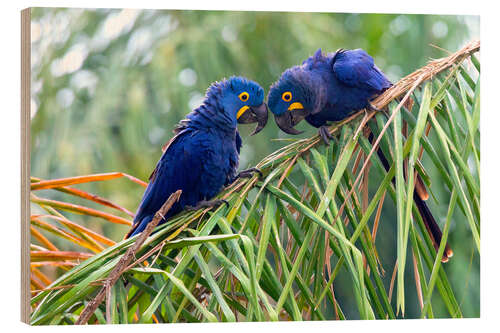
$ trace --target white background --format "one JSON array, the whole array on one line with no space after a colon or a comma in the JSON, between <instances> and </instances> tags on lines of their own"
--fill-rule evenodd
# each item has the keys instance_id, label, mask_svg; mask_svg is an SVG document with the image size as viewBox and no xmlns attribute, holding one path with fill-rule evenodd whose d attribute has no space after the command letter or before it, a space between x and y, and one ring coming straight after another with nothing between
<instances>
[{"instance_id":1,"label":"white background","mask_svg":"<svg viewBox=\"0 0 500 333\"><path fill-rule=\"evenodd\" d=\"M185 0L178 2L143 0L136 2L129 0L110 0L30 1L21 0L7 4L2 3L0 13L0 83L0 205L0 246L0 329L4 332L24 331L53 332L89 330L103 332L150 330L172 330L186 332L204 332L263 331L280 330L288 332L305 331L328 332L332 331L351 332L363 330L388 332L392 331L405 332L460 332L499 331L500 327L499 285L500 267L498 237L500 224L499 216L493 212L499 205L500 134L499 124L500 118L499 50L500 17L494 1L475 1L423 0L408 2L395 0L387 1L350 1L291 0L278 2L256 0L248 1L211 0L207 1ZM481 90L481 176L482 239L481 256L481 319L443 320L409 320L364 322L360 321L334 322L218 324L135 325L79 327L30 327L20 322L20 10L27 7L69 7L196 9L343 12L447 14L464 14L481 15L481 61L482 65Z\"/></svg>"}]
</instances>

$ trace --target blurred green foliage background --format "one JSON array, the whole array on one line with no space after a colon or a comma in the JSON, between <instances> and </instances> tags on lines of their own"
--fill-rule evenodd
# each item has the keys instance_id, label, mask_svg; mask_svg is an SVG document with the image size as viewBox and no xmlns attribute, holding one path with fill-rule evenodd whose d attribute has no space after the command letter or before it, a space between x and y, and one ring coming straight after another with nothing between
<instances>
[{"instance_id":1,"label":"blurred green foliage background","mask_svg":"<svg viewBox=\"0 0 500 333\"><path fill-rule=\"evenodd\" d=\"M479 17L471 16L361 14L142 10L104 10L37 8L32 11L32 93L31 170L32 176L49 179L104 172L121 171L146 181L161 155L161 146L171 138L174 125L201 102L205 91L211 82L233 75L243 75L260 83L266 92L283 70L301 62L319 48L330 52L340 48L363 48L375 58L375 62L394 82L425 64L429 59L447 56L446 50L455 51L472 39L479 39ZM470 304L462 304L465 316L479 316L479 260L467 231L455 232L452 228L450 244L464 244L462 248L454 247L455 257L446 267L457 280L451 283ZM256 136L248 137L253 126L239 126L244 142L239 168L250 167L285 143L274 139L291 137L279 131L271 118L266 129ZM127 180L118 180L80 185L80 188L109 199L134 212L145 189ZM377 240L377 247L389 281L395 258L395 234L387 232L397 222L394 213L394 221L384 221L384 227ZM95 220L86 221L88 226L116 240L121 239L128 228ZM450 194L432 188L437 199L428 203L438 217L445 217ZM407 317L418 316L417 302L410 302ZM316 130L302 123L299 128L306 131L303 136L312 135ZM408 297L415 297L415 286L408 285ZM60 199L65 195L52 192L45 195ZM394 206L384 204L384 211L395 210ZM337 287L337 297L343 299L342 289ZM427 170L432 179L433 170Z\"/></svg>"}]
</instances>

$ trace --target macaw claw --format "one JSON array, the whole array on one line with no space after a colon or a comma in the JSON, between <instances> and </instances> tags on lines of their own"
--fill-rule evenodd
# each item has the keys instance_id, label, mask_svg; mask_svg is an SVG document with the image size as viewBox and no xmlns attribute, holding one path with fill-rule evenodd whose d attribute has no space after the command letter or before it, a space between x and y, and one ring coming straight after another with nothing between
<instances>
[{"instance_id":1,"label":"macaw claw","mask_svg":"<svg viewBox=\"0 0 500 333\"><path fill-rule=\"evenodd\" d=\"M245 170L243 170L240 172L238 174L236 178L251 178L253 175L253 173L258 173L261 178L263 174L262 173L258 168L253 167Z\"/></svg>"},{"instance_id":2,"label":"macaw claw","mask_svg":"<svg viewBox=\"0 0 500 333\"><path fill-rule=\"evenodd\" d=\"M329 126L321 126L318 131L321 138L322 138L326 145L328 145L331 143L329 142L332 138L333 140L333 136L330 133L328 127Z\"/></svg>"},{"instance_id":3,"label":"macaw claw","mask_svg":"<svg viewBox=\"0 0 500 333\"><path fill-rule=\"evenodd\" d=\"M226 206L229 206L229 204L226 200L222 199L218 199L214 200L208 201L203 200L199 202L196 206L190 206L188 205L184 208L188 211L193 211L198 210L204 208L216 208L223 204L226 204Z\"/></svg>"}]
</instances>

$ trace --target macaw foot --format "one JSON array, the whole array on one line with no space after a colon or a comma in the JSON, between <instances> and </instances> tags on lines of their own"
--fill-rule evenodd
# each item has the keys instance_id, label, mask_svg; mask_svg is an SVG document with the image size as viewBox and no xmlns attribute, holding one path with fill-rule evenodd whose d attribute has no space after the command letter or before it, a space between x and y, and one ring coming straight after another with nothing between
<instances>
[{"instance_id":1,"label":"macaw foot","mask_svg":"<svg viewBox=\"0 0 500 333\"><path fill-rule=\"evenodd\" d=\"M325 143L327 145L331 144L330 143L329 141L334 138L333 137L329 131L328 126L324 125L320 127L319 128L318 133Z\"/></svg>"},{"instance_id":2,"label":"macaw foot","mask_svg":"<svg viewBox=\"0 0 500 333\"><path fill-rule=\"evenodd\" d=\"M259 174L259 177L262 177L262 173L259 169L254 167L255 168L251 168L244 170L240 171L236 177L236 179L241 178L251 178L255 172Z\"/></svg>"},{"instance_id":3,"label":"macaw foot","mask_svg":"<svg viewBox=\"0 0 500 333\"><path fill-rule=\"evenodd\" d=\"M218 199L214 200L208 201L203 200L199 202L196 206L188 206L190 205L185 206L185 210L189 211L193 211L198 210L204 208L216 208L223 204L229 205L227 201L222 199Z\"/></svg>"}]
</instances>

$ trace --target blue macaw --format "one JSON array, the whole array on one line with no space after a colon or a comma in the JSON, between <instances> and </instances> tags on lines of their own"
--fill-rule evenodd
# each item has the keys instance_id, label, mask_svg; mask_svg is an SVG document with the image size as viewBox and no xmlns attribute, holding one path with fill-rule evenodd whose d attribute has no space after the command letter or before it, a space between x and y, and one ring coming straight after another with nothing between
<instances>
[{"instance_id":1,"label":"blue macaw","mask_svg":"<svg viewBox=\"0 0 500 333\"><path fill-rule=\"evenodd\" d=\"M288 134L298 134L302 133L293 127L304 119L310 124L319 129L319 134L327 145L332 137L327 128L327 122L343 120L354 112L365 108L379 111L369 102L393 85L386 76L374 63L374 59L362 49L348 50L340 49L334 53L324 55L320 48L314 55L306 60L299 66L295 66L284 71L278 81L271 86L268 96L268 105L275 118L278 127ZM414 191L414 200L437 252L442 236L441 231L424 200L428 198ZM377 154L387 171L390 166L382 151L377 148ZM448 261L453 252L447 243L442 262Z\"/></svg>"},{"instance_id":2,"label":"blue macaw","mask_svg":"<svg viewBox=\"0 0 500 333\"><path fill-rule=\"evenodd\" d=\"M374 63L373 58L362 49L350 50L341 49L335 52L324 55L320 48L313 56L304 61L302 65L293 67L285 71L277 82L271 87L268 97L268 106L275 116L276 124L285 132L291 134L301 134L293 127L305 118L307 122L318 128L322 138L326 143L331 137L326 127L327 121L339 121L349 116L352 112L366 108L373 108L369 101L393 85Z\"/></svg>"},{"instance_id":3,"label":"blue macaw","mask_svg":"<svg viewBox=\"0 0 500 333\"><path fill-rule=\"evenodd\" d=\"M149 179L150 180L135 216L133 226L125 238L131 237L143 231L155 214L172 193L180 189L182 193L178 202L174 204L165 216L165 220L186 208L195 209L220 205L222 200L208 201L220 192L223 187L231 183L238 177L248 177L254 172L261 172L254 168L236 173L239 162L239 155L242 141L237 129L237 123L258 123L252 135L260 131L267 124L268 112L264 99L264 90L256 83L243 77L232 77L215 83L208 88L203 103L186 116L178 125L174 131L175 135L164 147L164 152Z\"/></svg>"}]
</instances>

